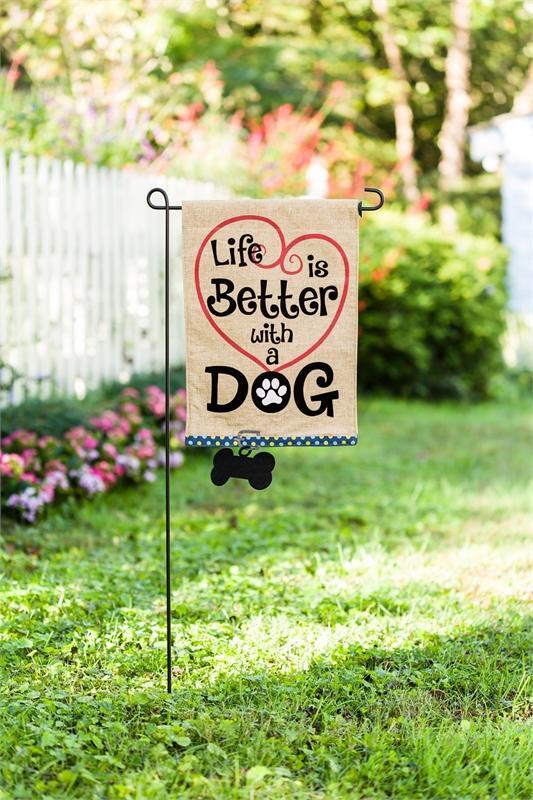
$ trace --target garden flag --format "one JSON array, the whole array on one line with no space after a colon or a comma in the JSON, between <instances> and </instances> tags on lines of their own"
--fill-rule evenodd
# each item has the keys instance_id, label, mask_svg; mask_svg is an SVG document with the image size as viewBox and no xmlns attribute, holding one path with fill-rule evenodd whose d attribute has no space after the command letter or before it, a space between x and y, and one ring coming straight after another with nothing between
<instances>
[{"instance_id":1,"label":"garden flag","mask_svg":"<svg viewBox=\"0 0 533 800\"><path fill-rule=\"evenodd\" d=\"M356 397L358 237L357 203L353 200L234 200L213 202L183 202L183 259L187 349L187 444L193 446L281 446L354 445L357 441Z\"/></svg>"}]
</instances>

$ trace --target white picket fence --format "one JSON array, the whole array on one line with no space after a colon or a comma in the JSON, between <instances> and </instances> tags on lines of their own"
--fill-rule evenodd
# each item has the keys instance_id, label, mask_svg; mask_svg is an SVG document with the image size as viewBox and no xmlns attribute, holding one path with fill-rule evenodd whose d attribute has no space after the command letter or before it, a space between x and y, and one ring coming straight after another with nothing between
<instances>
[{"instance_id":1,"label":"white picket fence","mask_svg":"<svg viewBox=\"0 0 533 800\"><path fill-rule=\"evenodd\" d=\"M147 192L156 185L166 189L172 204L185 199L206 199L228 197L228 191L219 186L129 170L117 170L12 154L8 160L0 151L0 335L3 383L9 378L10 368L21 374L8 394L7 403L17 403L27 395L45 397L53 393L83 396L87 390L113 378L126 381L133 372L162 371L164 349L164 212L151 210L146 203ZM171 213L171 363L184 363L183 305L180 254L180 212Z\"/></svg>"}]
</instances>

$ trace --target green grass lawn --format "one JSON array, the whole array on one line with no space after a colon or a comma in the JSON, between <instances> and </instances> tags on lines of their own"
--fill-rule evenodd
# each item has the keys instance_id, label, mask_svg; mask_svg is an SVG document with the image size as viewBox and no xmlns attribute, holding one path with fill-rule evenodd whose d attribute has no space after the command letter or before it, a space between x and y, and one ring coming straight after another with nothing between
<instances>
[{"instance_id":1,"label":"green grass lawn","mask_svg":"<svg viewBox=\"0 0 533 800\"><path fill-rule=\"evenodd\" d=\"M165 695L164 540L163 483L124 491L54 514L34 529L8 528L2 559L0 610L0 798L162 798L390 798L531 799L533 751L530 684L531 629L527 617L531 570L531 433L529 412L523 405L435 406L388 401L365 401L360 414L360 444L357 448L278 450L274 484L264 492L254 492L240 481L218 489L209 482L209 457L194 453L173 477L173 556L174 694Z\"/></svg>"}]
</instances>

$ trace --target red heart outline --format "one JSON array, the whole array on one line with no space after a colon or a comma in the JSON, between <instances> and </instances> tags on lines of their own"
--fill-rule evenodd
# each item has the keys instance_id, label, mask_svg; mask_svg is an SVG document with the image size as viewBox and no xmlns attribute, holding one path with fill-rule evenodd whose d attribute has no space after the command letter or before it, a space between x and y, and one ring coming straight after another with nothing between
<instances>
[{"instance_id":1,"label":"red heart outline","mask_svg":"<svg viewBox=\"0 0 533 800\"><path fill-rule=\"evenodd\" d=\"M296 238L286 245L284 236L279 226L272 220L266 217L257 215L239 215L223 221L213 228L204 238L199 248L195 262L195 286L199 302L205 317L217 333L233 348L254 362L265 371L269 371L267 366L259 359L244 349L221 329L213 319L206 305L201 292L200 279L200 267L203 251L213 235L227 225L244 220L256 220L272 225L280 238L281 246L281 252L279 258L270 265L257 264L264 269L271 269L283 262L287 253L294 245L309 239L321 239L334 246L342 258L345 272L344 286L338 306L331 323L319 339L299 356L280 366L276 366L276 371L281 371L297 363L314 351L329 337L339 318L345 303L349 284L349 265L347 256L342 247L332 238L324 234L305 234Z\"/></svg>"}]
</instances>

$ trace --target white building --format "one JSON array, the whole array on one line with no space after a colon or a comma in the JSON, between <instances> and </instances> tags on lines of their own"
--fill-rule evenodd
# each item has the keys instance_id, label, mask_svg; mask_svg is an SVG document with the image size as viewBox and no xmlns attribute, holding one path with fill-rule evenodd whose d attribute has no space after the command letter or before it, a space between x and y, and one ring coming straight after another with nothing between
<instances>
[{"instance_id":1,"label":"white building","mask_svg":"<svg viewBox=\"0 0 533 800\"><path fill-rule=\"evenodd\" d=\"M510 366L524 366L533 367L533 89L528 87L518 100L512 113L497 116L487 123L469 128L471 155L473 159L482 163L483 167L489 171L502 170L502 238L510 253L508 268L509 314L509 330L505 345L505 357Z\"/></svg>"}]
</instances>

